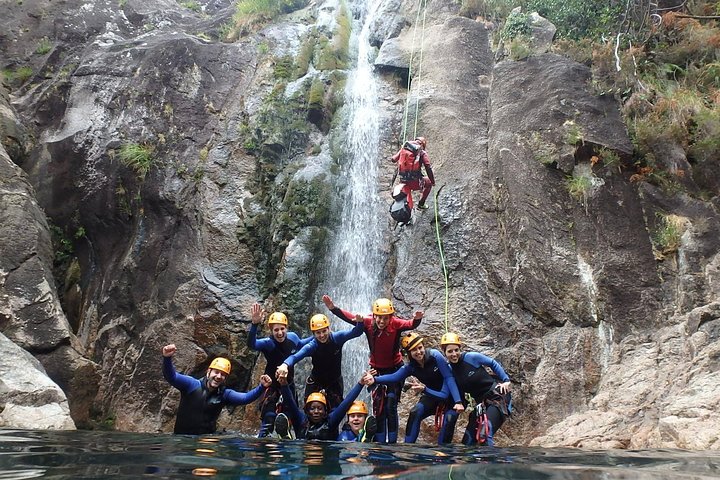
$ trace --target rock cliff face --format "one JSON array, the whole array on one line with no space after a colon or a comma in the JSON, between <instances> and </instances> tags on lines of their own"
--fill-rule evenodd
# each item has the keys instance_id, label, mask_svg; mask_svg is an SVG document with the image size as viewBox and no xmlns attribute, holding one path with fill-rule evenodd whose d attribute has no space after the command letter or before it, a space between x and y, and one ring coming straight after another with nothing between
<instances>
[{"instance_id":1,"label":"rock cliff face","mask_svg":"<svg viewBox=\"0 0 720 480\"><path fill-rule=\"evenodd\" d=\"M0 327L6 336L38 357L51 377L67 392L73 417L80 426L109 421L122 430L154 431L170 429L177 398L160 376L160 346L171 341L179 345L178 369L199 374L215 354L228 354L235 362L230 384L242 390L254 382L255 355L244 347L250 303L264 300L267 308L287 311L296 326L319 306L317 287L333 222L327 210L342 179L337 174L339 134L332 129L345 68L342 50L331 61L317 52L342 38L343 9L332 2L317 2L231 44L219 41L234 10L228 2L200 2L200 12L174 2L30 1L8 5L7 28L0 41L12 89L9 104L2 109L2 141L11 159L0 172L3 190L0 284ZM446 327L459 332L469 347L498 358L515 381L516 417L503 428L501 443L598 447L642 447L720 448L715 432L720 424L717 366L720 317L717 192L710 201L698 199L690 166L684 193L670 192L646 182L631 182L630 143L615 100L592 93L589 68L548 52L519 61L494 58L491 30L483 23L460 17L453 2L430 1L423 36L415 38L416 2L387 1L370 41L377 46L385 131L381 136L383 156L392 154L403 113L410 54L423 38L423 64L413 64L412 100L417 100L418 132L427 137L439 193L430 210L418 212L413 226L389 231L385 285L403 316L418 308L427 311L421 330L432 347ZM672 214L683 232L676 250L663 250L653 238ZM435 233L440 233L448 275L448 303ZM377 189L384 191L392 176L391 165L383 163ZM309 66L300 67L306 44L318 45ZM234 427L249 430L256 419L236 414Z\"/></svg>"}]
</instances>

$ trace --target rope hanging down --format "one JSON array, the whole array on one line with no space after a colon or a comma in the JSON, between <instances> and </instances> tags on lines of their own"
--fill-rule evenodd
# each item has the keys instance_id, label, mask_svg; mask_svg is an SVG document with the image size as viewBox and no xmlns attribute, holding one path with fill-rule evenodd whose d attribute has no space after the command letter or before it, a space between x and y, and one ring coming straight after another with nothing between
<instances>
[{"instance_id":1,"label":"rope hanging down","mask_svg":"<svg viewBox=\"0 0 720 480\"><path fill-rule=\"evenodd\" d=\"M421 0L417 13L413 33L413 38L408 72L407 91L405 106L403 117L403 127L401 139L399 143L401 146L407 137L410 101L411 85L413 71L412 69L415 58L415 48L417 37L417 30L420 23L420 15L422 14L418 75L415 83L419 84L422 73L422 69L424 48L424 38L426 23L426 8L427 0ZM434 204L435 224L437 242L443 273L445 289L444 316L445 332L449 332L449 284L448 275L440 233L438 206L438 196L444 185L436 191ZM416 95L412 138L416 138L419 115L419 95Z\"/></svg>"},{"instance_id":2,"label":"rope hanging down","mask_svg":"<svg viewBox=\"0 0 720 480\"><path fill-rule=\"evenodd\" d=\"M407 137L408 129L408 123L413 69L413 65L415 58L415 49L417 38L418 25L420 25L420 17L422 12L422 21L418 73L416 83L419 83L422 72L422 66L424 47L424 38L426 19L426 6L427 0L421 0L417 13L413 31L413 37L408 73L406 102L403 117L403 127L402 134L399 145L402 145ZM417 137L417 130L419 106L419 96L416 95L415 113L413 123L413 138Z\"/></svg>"},{"instance_id":3,"label":"rope hanging down","mask_svg":"<svg viewBox=\"0 0 720 480\"><path fill-rule=\"evenodd\" d=\"M438 196L444 185L436 191L435 196L434 208L436 236L441 263L443 272L445 293L444 314L445 333L449 333L449 285L448 274L445 259L440 232L438 206Z\"/></svg>"}]
</instances>

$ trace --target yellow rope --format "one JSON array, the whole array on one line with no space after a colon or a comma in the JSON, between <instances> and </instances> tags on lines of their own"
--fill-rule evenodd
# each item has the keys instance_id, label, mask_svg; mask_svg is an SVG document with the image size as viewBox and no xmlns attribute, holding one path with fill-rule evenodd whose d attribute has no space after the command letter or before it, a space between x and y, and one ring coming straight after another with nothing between
<instances>
[{"instance_id":1,"label":"yellow rope","mask_svg":"<svg viewBox=\"0 0 720 480\"><path fill-rule=\"evenodd\" d=\"M443 187L440 187L435 194L434 210L435 218L435 226L437 243L442 266L445 288L445 297L444 314L445 318L444 322L445 328L445 333L449 333L449 284L448 273L441 239L439 222L438 203L438 196Z\"/></svg>"}]
</instances>

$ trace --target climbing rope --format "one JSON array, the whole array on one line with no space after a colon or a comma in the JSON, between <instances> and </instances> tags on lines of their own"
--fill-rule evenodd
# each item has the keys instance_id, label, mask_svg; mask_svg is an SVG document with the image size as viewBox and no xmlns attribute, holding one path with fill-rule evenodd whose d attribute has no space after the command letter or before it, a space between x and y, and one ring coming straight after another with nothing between
<instances>
[{"instance_id":1,"label":"climbing rope","mask_svg":"<svg viewBox=\"0 0 720 480\"><path fill-rule=\"evenodd\" d=\"M413 38L408 72L407 91L405 106L403 117L403 127L402 134L399 145L402 145L405 141L408 129L408 122L411 94L411 82L413 75L413 65L415 57L415 49L420 18L422 13L422 25L421 34L419 69L416 83L419 82L422 72L422 63L424 48L424 37L426 18L426 6L427 0L420 0L420 4L417 13L413 31ZM419 96L416 95L415 116L413 123L413 139L417 134L418 113L419 101Z\"/></svg>"},{"instance_id":2,"label":"climbing rope","mask_svg":"<svg viewBox=\"0 0 720 480\"><path fill-rule=\"evenodd\" d=\"M434 204L435 226L436 236L439 254L440 256L444 279L445 291L444 314L445 333L449 333L449 284L448 275L442 243L440 231L438 204L438 198L440 191L444 188L444 184L436 191Z\"/></svg>"}]
</instances>

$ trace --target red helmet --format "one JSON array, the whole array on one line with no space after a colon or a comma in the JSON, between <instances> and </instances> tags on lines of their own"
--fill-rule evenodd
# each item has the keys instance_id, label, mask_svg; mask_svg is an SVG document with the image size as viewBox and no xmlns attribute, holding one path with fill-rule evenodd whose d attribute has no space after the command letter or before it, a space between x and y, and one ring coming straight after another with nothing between
<instances>
[{"instance_id":1,"label":"red helmet","mask_svg":"<svg viewBox=\"0 0 720 480\"><path fill-rule=\"evenodd\" d=\"M425 137L424 137L418 136L420 137L416 137L414 141L420 144L424 151L427 147L427 142Z\"/></svg>"}]
</instances>

